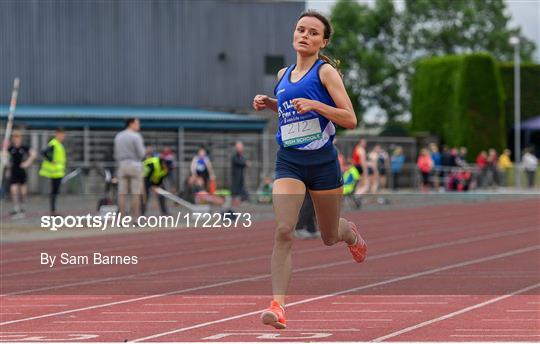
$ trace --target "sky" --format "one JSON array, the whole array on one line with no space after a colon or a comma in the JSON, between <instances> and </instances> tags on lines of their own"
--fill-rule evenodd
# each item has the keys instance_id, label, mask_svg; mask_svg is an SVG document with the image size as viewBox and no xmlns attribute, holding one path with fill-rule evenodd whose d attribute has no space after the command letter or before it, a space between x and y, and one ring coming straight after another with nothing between
<instances>
[{"instance_id":1,"label":"sky","mask_svg":"<svg viewBox=\"0 0 540 344\"><path fill-rule=\"evenodd\" d=\"M540 0L505 0L507 4L507 9L512 17L511 26L521 26L523 35L536 43L535 61L540 63ZM307 0L306 3L307 8L316 10L328 14L336 0ZM394 0L398 9L403 7L403 0ZM358 2L371 4L374 0L357 0Z\"/></svg>"}]
</instances>

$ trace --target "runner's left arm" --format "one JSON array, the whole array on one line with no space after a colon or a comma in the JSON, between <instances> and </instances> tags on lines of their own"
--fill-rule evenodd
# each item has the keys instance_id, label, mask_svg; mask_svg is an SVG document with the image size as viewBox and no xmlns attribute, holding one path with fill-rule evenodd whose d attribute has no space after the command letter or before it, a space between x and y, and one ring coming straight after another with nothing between
<instances>
[{"instance_id":1,"label":"runner's left arm","mask_svg":"<svg viewBox=\"0 0 540 344\"><path fill-rule=\"evenodd\" d=\"M321 81L328 91L337 107L330 106L319 101L302 98L297 98L292 101L293 107L301 114L311 111L315 111L343 128L352 129L356 127L357 123L356 115L353 108L352 103L347 93L340 75L334 68L327 64L321 66L320 73Z\"/></svg>"}]
</instances>

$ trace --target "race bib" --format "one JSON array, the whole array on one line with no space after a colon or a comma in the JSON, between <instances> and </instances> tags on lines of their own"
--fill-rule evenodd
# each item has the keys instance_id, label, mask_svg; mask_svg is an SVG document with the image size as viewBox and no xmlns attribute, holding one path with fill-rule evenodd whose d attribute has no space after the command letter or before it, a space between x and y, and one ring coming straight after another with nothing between
<instances>
[{"instance_id":1,"label":"race bib","mask_svg":"<svg viewBox=\"0 0 540 344\"><path fill-rule=\"evenodd\" d=\"M322 134L320 124L318 118L287 124L280 127L283 146L285 147L308 143L322 138Z\"/></svg>"}]
</instances>

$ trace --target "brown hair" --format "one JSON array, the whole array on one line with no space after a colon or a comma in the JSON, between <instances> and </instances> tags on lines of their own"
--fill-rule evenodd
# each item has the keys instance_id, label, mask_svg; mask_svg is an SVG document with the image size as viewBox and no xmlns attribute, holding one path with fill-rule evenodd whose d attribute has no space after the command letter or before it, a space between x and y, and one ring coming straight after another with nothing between
<instances>
[{"instance_id":1,"label":"brown hair","mask_svg":"<svg viewBox=\"0 0 540 344\"><path fill-rule=\"evenodd\" d=\"M324 29L323 38L329 40L333 34L333 30L329 20L322 14L314 10L307 10L303 12L299 15L298 21L304 17L312 17L317 19L323 23ZM331 58L319 52L319 58L333 66L339 73L341 76L342 74L339 69L340 61L336 59Z\"/></svg>"}]
</instances>

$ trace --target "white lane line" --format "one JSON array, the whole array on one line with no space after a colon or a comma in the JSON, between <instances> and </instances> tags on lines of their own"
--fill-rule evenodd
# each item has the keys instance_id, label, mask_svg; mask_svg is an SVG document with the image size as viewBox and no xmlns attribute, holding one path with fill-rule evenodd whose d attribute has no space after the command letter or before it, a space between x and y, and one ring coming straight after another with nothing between
<instances>
[{"instance_id":1,"label":"white lane line","mask_svg":"<svg viewBox=\"0 0 540 344\"><path fill-rule=\"evenodd\" d=\"M363 330L361 329L352 328L336 329L320 329L314 328L316 329L286 329L285 331L289 332L293 332L318 331L324 331L343 332L358 332ZM259 333L262 331L260 330L223 330L226 332L240 332L251 333L249 332Z\"/></svg>"},{"instance_id":2,"label":"white lane line","mask_svg":"<svg viewBox=\"0 0 540 344\"><path fill-rule=\"evenodd\" d=\"M468 307L463 308L457 311L423 322L383 336L374 339L371 341L378 342L383 341L418 329L427 326L474 310L503 300L515 295L523 293L540 287L540 282L535 284L512 292L511 293L494 298L488 300Z\"/></svg>"},{"instance_id":3,"label":"white lane line","mask_svg":"<svg viewBox=\"0 0 540 344\"><path fill-rule=\"evenodd\" d=\"M348 294L354 292L379 286L407 280L448 270L480 263L521 254L533 251L538 250L540 246L536 245L503 253L465 261L458 263L407 275L350 289L345 290L302 300L291 303L287 305L287 308L293 306L320 300L336 296L337 295ZM146 341L168 335L187 331L242 318L258 314L265 309L255 311L234 316L194 325L156 334L132 340L134 342Z\"/></svg>"},{"instance_id":4,"label":"white lane line","mask_svg":"<svg viewBox=\"0 0 540 344\"><path fill-rule=\"evenodd\" d=\"M217 300L226 299L245 299L249 298L260 299L268 299L268 295L201 295L199 296L182 296L183 299L219 299Z\"/></svg>"},{"instance_id":5,"label":"white lane line","mask_svg":"<svg viewBox=\"0 0 540 344\"><path fill-rule=\"evenodd\" d=\"M448 302L334 302L331 304L336 305L441 305L448 304Z\"/></svg>"},{"instance_id":6,"label":"white lane line","mask_svg":"<svg viewBox=\"0 0 540 344\"><path fill-rule=\"evenodd\" d=\"M119 330L109 331L101 330L81 331L77 330L74 330L70 331L11 331L7 332L5 331L1 331L0 334L53 334L74 333L76 334L81 333L89 332L96 333L130 333L133 331L123 331Z\"/></svg>"},{"instance_id":7,"label":"white lane line","mask_svg":"<svg viewBox=\"0 0 540 344\"><path fill-rule=\"evenodd\" d=\"M54 321L53 323L63 324L78 323L120 323L125 324L126 322L133 323L175 323L178 321L174 320L124 320L98 321L80 320L82 321L71 320L69 321ZM84 331L87 332L92 332L90 331Z\"/></svg>"},{"instance_id":8,"label":"white lane line","mask_svg":"<svg viewBox=\"0 0 540 344\"><path fill-rule=\"evenodd\" d=\"M60 296L55 296L57 297L56 298L60 298L62 300L93 300L108 299L112 299L112 297L108 296L86 296L66 295L62 295ZM13 297L9 297L5 298L5 301L18 301L16 302L25 301L36 301L43 300L52 301L55 297L54 295L50 295L52 296L44 297L23 296Z\"/></svg>"},{"instance_id":9,"label":"white lane line","mask_svg":"<svg viewBox=\"0 0 540 344\"><path fill-rule=\"evenodd\" d=\"M218 311L148 311L150 312L142 311L120 311L116 312L112 311L110 312L101 312L101 314L212 314L221 313Z\"/></svg>"},{"instance_id":10,"label":"white lane line","mask_svg":"<svg viewBox=\"0 0 540 344\"><path fill-rule=\"evenodd\" d=\"M34 304L32 305L2 305L2 308L10 308L27 307L31 307L35 308L42 307L64 307L68 305L66 304Z\"/></svg>"},{"instance_id":11,"label":"white lane line","mask_svg":"<svg viewBox=\"0 0 540 344\"><path fill-rule=\"evenodd\" d=\"M494 328L488 329L470 329L458 328L460 329L455 329L455 331L466 332L500 332L513 331L520 332L533 331L537 331L533 329L517 329L513 328L509 329L503 329L499 328L493 329Z\"/></svg>"},{"instance_id":12,"label":"white lane line","mask_svg":"<svg viewBox=\"0 0 540 344\"><path fill-rule=\"evenodd\" d=\"M463 298L468 298L471 296L469 295L451 295L447 294L435 295L406 295L408 294L401 295L390 294L386 295L357 295L357 297L370 298L390 298L394 297L398 299L409 298ZM349 298L352 296L344 295L341 295L337 297L343 299L345 298Z\"/></svg>"},{"instance_id":13,"label":"white lane line","mask_svg":"<svg viewBox=\"0 0 540 344\"><path fill-rule=\"evenodd\" d=\"M212 288L244 282L249 282L264 279L272 276L269 274L265 274L254 277L234 280L191 288L172 291L166 293L150 295L136 298L95 305L35 316L8 321L0 323L0 326L34 320L43 318L89 310L146 300L177 294ZM536 232L536 228L533 230L526 230L511 232L500 232L486 236L482 236L459 240L442 244L430 245L419 247L415 249L410 249L372 256L369 261L398 256L404 254L419 252L447 246L458 245L465 242L481 241L489 238L509 236L509 233L520 234L519 232ZM299 272L355 263L350 260L348 260L327 264L317 265L304 268L294 269L293 272ZM540 246L532 246L527 248L515 251L510 251L505 254L492 256L487 257L488 260L526 252L539 248ZM422 273L409 275L402 277L394 278L386 281L399 281L410 278L409 276L422 276L422 274L429 274L446 270L432 269ZM466 265L484 261L486 258L469 261ZM367 285L368 286L376 286L381 283L385 284L385 281ZM461 266L460 264L447 266L448 269ZM347 293L338 293L338 295ZM253 259L249 258L244 261Z\"/></svg>"},{"instance_id":14,"label":"white lane line","mask_svg":"<svg viewBox=\"0 0 540 344\"><path fill-rule=\"evenodd\" d=\"M179 268L162 270L121 276L111 277L93 280L70 283L61 285L51 286L2 294L0 297L25 294L77 286L94 284L126 279L131 279L139 277L159 275L164 273L168 274L176 272L217 266L222 265L230 265L263 259L268 259L268 254L259 256L216 263L209 263ZM513 231L504 231L442 243L429 245L383 254L376 255L369 258L369 261L397 256L401 255L457 245L516 235L532 232L536 232L538 228L527 229L531 227L526 227L525 229ZM332 267L347 264L352 264L351 260L344 261L320 265L302 269L293 270L293 272L315 270L328 267ZM298 251L298 253L316 252L328 248L322 247ZM271 276L268 274L253 278L255 280ZM181 290L164 294L167 295L184 292L186 292ZM211 285L208 287L220 286L225 284L218 284L216 285ZM244 278L236 281L245 282ZM188 289L191 291L201 289ZM232 280L231 283L237 283Z\"/></svg>"},{"instance_id":15,"label":"white lane line","mask_svg":"<svg viewBox=\"0 0 540 344\"><path fill-rule=\"evenodd\" d=\"M257 303L252 302L254 303L152 303L144 304L144 306L195 306L193 305L200 306L223 306L252 305L256 305Z\"/></svg>"},{"instance_id":16,"label":"white lane line","mask_svg":"<svg viewBox=\"0 0 540 344\"><path fill-rule=\"evenodd\" d=\"M469 335L449 335L452 337L459 337L463 338L468 337L474 338L475 337L483 337L498 338L505 337L503 338L520 337L540 337L540 335L536 334L523 334L525 335L517 334L503 334L499 335L491 334L482 334L476 335L473 334Z\"/></svg>"},{"instance_id":17,"label":"white lane line","mask_svg":"<svg viewBox=\"0 0 540 344\"><path fill-rule=\"evenodd\" d=\"M302 310L301 313L419 313L424 312L421 310L319 310Z\"/></svg>"},{"instance_id":18,"label":"white lane line","mask_svg":"<svg viewBox=\"0 0 540 344\"><path fill-rule=\"evenodd\" d=\"M391 322L394 320L392 319L314 319L296 320L292 319L294 320L287 320L287 322L339 322L345 322L349 321L356 322Z\"/></svg>"}]
</instances>

